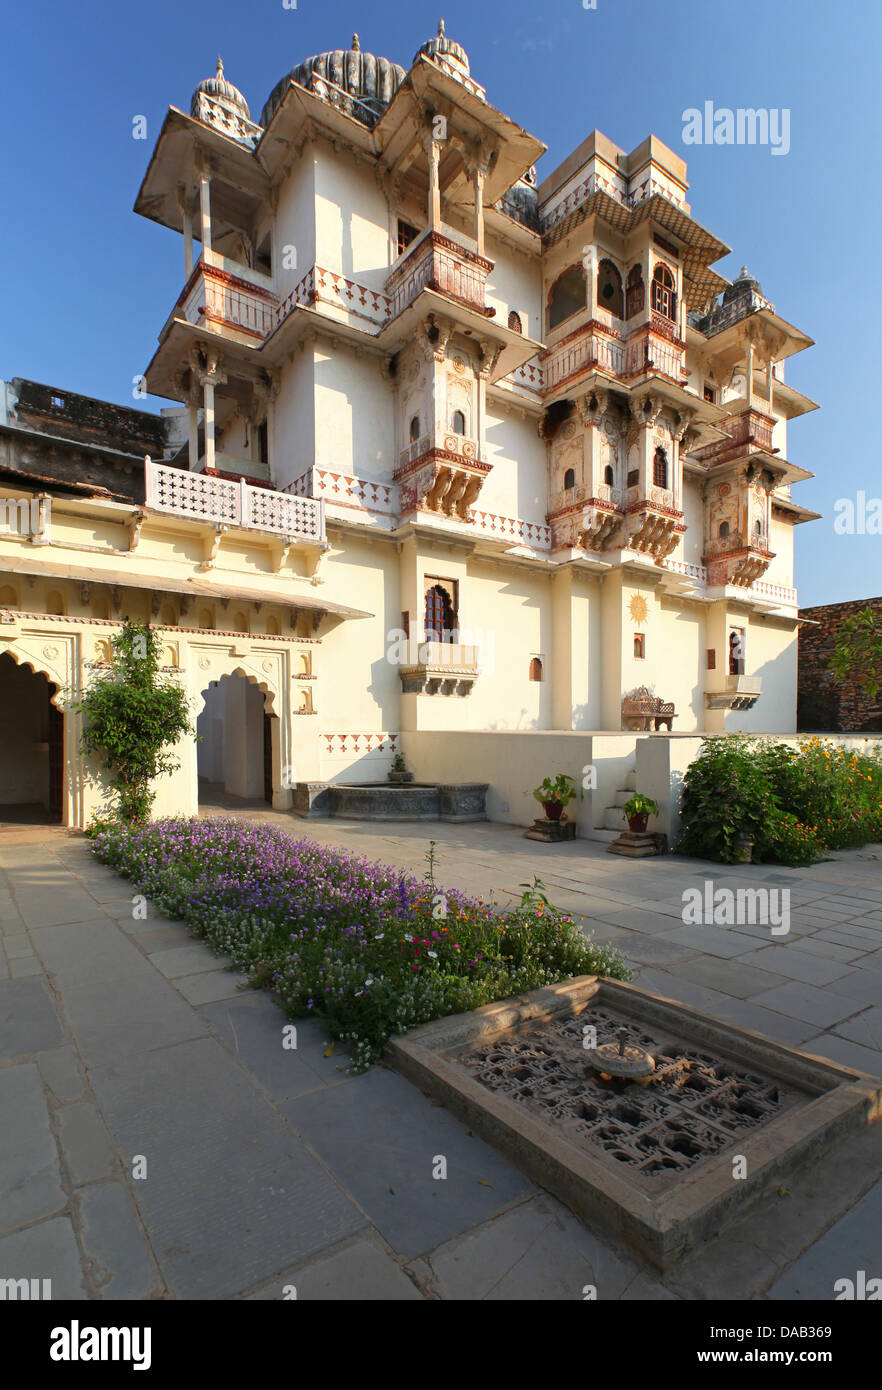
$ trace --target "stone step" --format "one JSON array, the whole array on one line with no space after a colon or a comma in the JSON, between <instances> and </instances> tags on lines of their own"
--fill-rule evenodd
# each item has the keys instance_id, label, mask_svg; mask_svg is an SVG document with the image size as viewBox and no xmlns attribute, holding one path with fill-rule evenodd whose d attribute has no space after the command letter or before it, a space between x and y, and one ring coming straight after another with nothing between
<instances>
[{"instance_id":1,"label":"stone step","mask_svg":"<svg viewBox=\"0 0 882 1390\"><path fill-rule=\"evenodd\" d=\"M627 823L622 813L620 806L612 806L606 808L604 822L604 828L618 832L628 827Z\"/></svg>"},{"instance_id":2,"label":"stone step","mask_svg":"<svg viewBox=\"0 0 882 1390\"><path fill-rule=\"evenodd\" d=\"M614 807L623 807L626 802L630 799L633 794L632 790L628 789L618 789L614 795Z\"/></svg>"},{"instance_id":3,"label":"stone step","mask_svg":"<svg viewBox=\"0 0 882 1390\"><path fill-rule=\"evenodd\" d=\"M631 770L633 771L628 772L624 779L625 787L631 792L636 791L637 787L636 773L636 769Z\"/></svg>"}]
</instances>

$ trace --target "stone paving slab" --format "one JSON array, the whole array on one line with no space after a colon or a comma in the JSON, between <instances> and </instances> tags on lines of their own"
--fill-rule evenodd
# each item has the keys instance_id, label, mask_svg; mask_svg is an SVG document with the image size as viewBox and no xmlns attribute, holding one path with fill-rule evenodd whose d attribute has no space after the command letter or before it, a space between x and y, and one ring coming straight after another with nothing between
<instances>
[{"instance_id":1,"label":"stone paving slab","mask_svg":"<svg viewBox=\"0 0 882 1390\"><path fill-rule=\"evenodd\" d=\"M110 1063L93 1071L92 1082L120 1153L146 1157L148 1177L136 1184L137 1200L153 1239L156 1256L172 1290L182 1298L225 1298L256 1284L367 1225L364 1216L245 1077L228 1052L213 1039L198 1039Z\"/></svg>"},{"instance_id":2,"label":"stone paving slab","mask_svg":"<svg viewBox=\"0 0 882 1390\"><path fill-rule=\"evenodd\" d=\"M473 1136L441 1106L434 1105L400 1076L381 1067L350 1079L344 1084L288 1102L281 1107L297 1131L325 1162L397 1252L411 1259L481 1222L533 1190L531 1183L491 1148ZM438 1157L446 1159L447 1179L432 1178Z\"/></svg>"},{"instance_id":3,"label":"stone paving slab","mask_svg":"<svg viewBox=\"0 0 882 1390\"><path fill-rule=\"evenodd\" d=\"M42 978L25 978L0 982L0 1062L26 1056L35 1052L55 1047L62 1041L62 1034L54 1003Z\"/></svg>"},{"instance_id":4,"label":"stone paving slab","mask_svg":"<svg viewBox=\"0 0 882 1390\"><path fill-rule=\"evenodd\" d=\"M89 1101L80 1101L65 1106L58 1111L58 1123L59 1141L71 1184L75 1186L96 1181L110 1176L114 1170L114 1151L98 1108Z\"/></svg>"},{"instance_id":5,"label":"stone paving slab","mask_svg":"<svg viewBox=\"0 0 882 1390\"><path fill-rule=\"evenodd\" d=\"M83 1281L80 1254L72 1222L69 1216L58 1216L6 1236L0 1236L0 1278L35 1279L41 1280L50 1279L52 1300L85 1300L87 1296Z\"/></svg>"},{"instance_id":6,"label":"stone paving slab","mask_svg":"<svg viewBox=\"0 0 882 1390\"><path fill-rule=\"evenodd\" d=\"M166 1292L166 1287L137 1219L134 1205L126 1188L119 1182L106 1182L80 1190L78 1197L84 1250L89 1261L91 1278L105 1300L143 1300L163 1296Z\"/></svg>"},{"instance_id":7,"label":"stone paving slab","mask_svg":"<svg viewBox=\"0 0 882 1390\"><path fill-rule=\"evenodd\" d=\"M825 1029L857 1012L858 1005L842 996L833 996L829 990L822 990L797 980L755 995L753 1001L757 1005Z\"/></svg>"},{"instance_id":8,"label":"stone paving slab","mask_svg":"<svg viewBox=\"0 0 882 1390\"><path fill-rule=\"evenodd\" d=\"M828 1300L837 1296L835 1285L840 1280L851 1279L855 1296L860 1285L858 1271L863 1271L867 1278L882 1278L880 1255L882 1248L882 1182L875 1185L848 1213L839 1220L774 1282L767 1294L770 1299ZM848 1291L840 1286L839 1296Z\"/></svg>"},{"instance_id":9,"label":"stone paving slab","mask_svg":"<svg viewBox=\"0 0 882 1390\"><path fill-rule=\"evenodd\" d=\"M0 1230L8 1231L59 1212L65 1207L67 1199L62 1187L58 1152L50 1124L49 1112L38 1067L32 1062L0 1069L0 1116L5 1117L0 1127Z\"/></svg>"},{"instance_id":10,"label":"stone paving slab","mask_svg":"<svg viewBox=\"0 0 882 1390\"><path fill-rule=\"evenodd\" d=\"M267 993L249 992L231 1000L203 1007L201 1013L234 1056L255 1078L274 1101L282 1101L347 1081L347 1054L337 1044L329 1056L325 1055L330 1043L329 1035L314 1021L307 1019L296 1020L296 1033L287 1035L289 1041L296 1040L297 1047L284 1046L287 1018Z\"/></svg>"},{"instance_id":11,"label":"stone paving slab","mask_svg":"<svg viewBox=\"0 0 882 1390\"><path fill-rule=\"evenodd\" d=\"M287 1272L256 1293L249 1295L249 1300L268 1301L296 1297L298 1301L332 1300L336 1301L423 1301L424 1295L395 1259L369 1241L359 1238L334 1254Z\"/></svg>"}]
</instances>

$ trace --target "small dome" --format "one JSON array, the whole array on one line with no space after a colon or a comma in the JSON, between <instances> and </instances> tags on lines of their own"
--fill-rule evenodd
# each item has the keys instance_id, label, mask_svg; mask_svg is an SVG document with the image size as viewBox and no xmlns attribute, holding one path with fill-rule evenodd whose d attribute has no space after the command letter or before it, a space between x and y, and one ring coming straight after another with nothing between
<instances>
[{"instance_id":1,"label":"small dome","mask_svg":"<svg viewBox=\"0 0 882 1390\"><path fill-rule=\"evenodd\" d=\"M746 266L743 266L735 280L724 292L722 303L726 304L745 295L749 292L753 292L764 298L763 291L759 281L751 276Z\"/></svg>"},{"instance_id":2,"label":"small dome","mask_svg":"<svg viewBox=\"0 0 882 1390\"><path fill-rule=\"evenodd\" d=\"M353 99L351 114L367 124L376 122L397 91L406 75L403 67L386 59L361 50L358 35L354 33L350 50L329 51L312 56L294 67L273 89L261 115L261 124L266 127L280 104L290 81L309 89L314 76L327 82L331 88L327 98L333 101L335 96L333 88Z\"/></svg>"},{"instance_id":3,"label":"small dome","mask_svg":"<svg viewBox=\"0 0 882 1390\"><path fill-rule=\"evenodd\" d=\"M216 75L200 82L193 95L191 103L191 116L198 117L198 95L203 94L236 109L243 114L245 118L250 120L250 112L248 104L243 94L225 78L222 60L218 54Z\"/></svg>"},{"instance_id":4,"label":"small dome","mask_svg":"<svg viewBox=\"0 0 882 1390\"><path fill-rule=\"evenodd\" d=\"M422 55L431 59L437 55L449 60L460 66L468 76L470 69L469 58L464 48L460 45L446 36L444 19L440 19L437 36L431 39L421 46L414 61Z\"/></svg>"}]
</instances>

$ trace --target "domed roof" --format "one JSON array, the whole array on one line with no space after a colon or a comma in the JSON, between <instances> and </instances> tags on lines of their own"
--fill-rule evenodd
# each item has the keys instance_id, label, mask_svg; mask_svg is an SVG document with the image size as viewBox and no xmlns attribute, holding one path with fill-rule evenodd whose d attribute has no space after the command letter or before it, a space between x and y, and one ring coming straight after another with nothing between
<instances>
[{"instance_id":1,"label":"domed roof","mask_svg":"<svg viewBox=\"0 0 882 1390\"><path fill-rule=\"evenodd\" d=\"M406 75L403 67L386 59L361 50L358 35L354 34L351 49L324 52L306 59L291 70L274 88L261 114L261 125L266 126L277 109L290 82L310 89L314 76L327 82L354 99L352 114L366 123L374 123L394 96ZM355 100L363 105L354 107Z\"/></svg>"},{"instance_id":2,"label":"domed roof","mask_svg":"<svg viewBox=\"0 0 882 1390\"><path fill-rule=\"evenodd\" d=\"M216 75L199 83L191 99L191 116L198 117L199 94L203 94L231 106L243 114L245 118L250 120L250 112L248 104L243 94L225 78L222 60L218 54Z\"/></svg>"},{"instance_id":3,"label":"domed roof","mask_svg":"<svg viewBox=\"0 0 882 1390\"><path fill-rule=\"evenodd\" d=\"M452 60L463 68L467 75L470 71L469 58L464 48L460 45L446 36L444 19L440 19L437 36L432 38L422 45L415 57L414 62L421 55L432 58L437 55Z\"/></svg>"},{"instance_id":4,"label":"domed roof","mask_svg":"<svg viewBox=\"0 0 882 1390\"><path fill-rule=\"evenodd\" d=\"M724 305L731 302L735 299L740 298L748 292L754 292L764 298L763 291L759 281L751 276L746 266L743 266L735 280L724 292L722 301Z\"/></svg>"}]
</instances>

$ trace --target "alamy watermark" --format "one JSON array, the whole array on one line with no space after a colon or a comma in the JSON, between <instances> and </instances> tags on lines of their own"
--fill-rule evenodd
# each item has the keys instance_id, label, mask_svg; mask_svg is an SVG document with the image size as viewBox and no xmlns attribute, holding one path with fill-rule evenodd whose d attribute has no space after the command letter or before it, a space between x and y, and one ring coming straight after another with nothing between
<instances>
[{"instance_id":1,"label":"alamy watermark","mask_svg":"<svg viewBox=\"0 0 882 1390\"><path fill-rule=\"evenodd\" d=\"M868 498L865 491L858 490L855 498L838 498L834 504L835 518L833 528L835 533L841 535L882 535L882 498L874 497Z\"/></svg>"},{"instance_id":2,"label":"alamy watermark","mask_svg":"<svg viewBox=\"0 0 882 1390\"><path fill-rule=\"evenodd\" d=\"M715 888L712 880L705 880L703 887L688 888L683 891L681 919L685 925L712 926L735 926L752 925L769 926L771 935L778 936L790 934L790 890L764 887L734 889L723 887Z\"/></svg>"},{"instance_id":3,"label":"alamy watermark","mask_svg":"<svg viewBox=\"0 0 882 1390\"><path fill-rule=\"evenodd\" d=\"M790 151L790 108L764 108L715 108L713 101L707 100L702 108L688 108L682 112L683 129L682 140L686 145L768 145L773 155L787 155Z\"/></svg>"},{"instance_id":4,"label":"alamy watermark","mask_svg":"<svg viewBox=\"0 0 882 1390\"><path fill-rule=\"evenodd\" d=\"M16 535L49 537L51 514L51 499L47 497L31 498L0 498L0 531Z\"/></svg>"}]
</instances>

